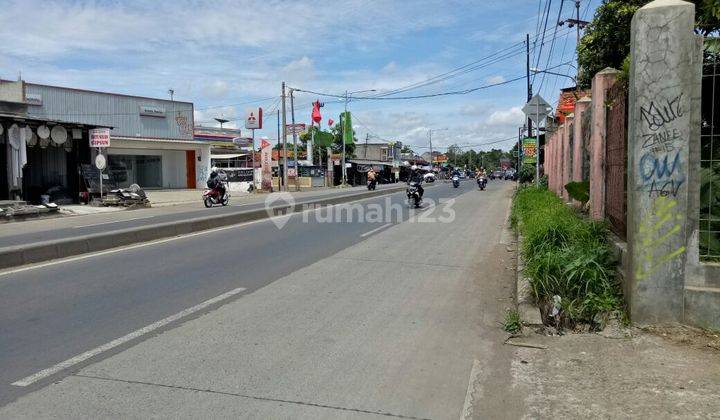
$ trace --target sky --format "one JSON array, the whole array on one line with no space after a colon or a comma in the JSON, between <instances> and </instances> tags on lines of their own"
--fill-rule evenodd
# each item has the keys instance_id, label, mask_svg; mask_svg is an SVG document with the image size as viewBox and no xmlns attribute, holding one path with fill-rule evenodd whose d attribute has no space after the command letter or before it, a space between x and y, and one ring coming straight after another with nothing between
<instances>
[{"instance_id":1,"label":"sky","mask_svg":"<svg viewBox=\"0 0 720 420\"><path fill-rule=\"evenodd\" d=\"M318 93L295 92L295 121L310 123L311 101L323 101L323 128L329 117L337 122L345 104L337 96L349 91L375 90L351 96L348 106L359 141L401 141L421 153L428 150L428 130L432 130L433 147L440 150L452 144L475 150L512 147L523 122L522 106L526 100L526 89L525 74L524 34L530 33L531 67L573 75L576 30L557 26L557 20L574 16L574 0L482 0L468 1L436 0L398 1L387 0L291 1L110 0L78 1L0 0L0 78L16 80L19 73L28 82L169 99L168 89L173 89L175 99L194 103L196 125L218 125L212 118L221 117L243 130L244 116L249 109L263 107L265 114L264 128L255 134L277 140L277 109L283 80L291 88ZM560 88L574 85L570 78L537 74L532 85L549 103L556 103ZM581 0L581 16L589 21L600 0ZM474 90L462 95L444 93ZM432 97L396 99L440 94Z\"/></svg>"}]
</instances>

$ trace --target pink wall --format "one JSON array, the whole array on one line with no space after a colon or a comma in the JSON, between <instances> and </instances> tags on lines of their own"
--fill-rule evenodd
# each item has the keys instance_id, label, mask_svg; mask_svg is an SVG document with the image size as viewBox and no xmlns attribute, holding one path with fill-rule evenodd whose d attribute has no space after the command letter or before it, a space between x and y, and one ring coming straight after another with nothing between
<instances>
[{"instance_id":1,"label":"pink wall","mask_svg":"<svg viewBox=\"0 0 720 420\"><path fill-rule=\"evenodd\" d=\"M574 114L571 114L566 117L563 133L563 146L562 169L562 175L561 194L564 199L570 199L564 187L567 184L571 181L571 172L572 172L570 144L570 133L574 128Z\"/></svg>"},{"instance_id":2,"label":"pink wall","mask_svg":"<svg viewBox=\"0 0 720 420\"><path fill-rule=\"evenodd\" d=\"M592 83L592 120L590 161L590 216L595 219L602 220L605 216L604 200L605 192L605 153L606 125L606 97L608 89L616 82L617 77L620 72L610 68L606 68L594 76Z\"/></svg>"}]
</instances>

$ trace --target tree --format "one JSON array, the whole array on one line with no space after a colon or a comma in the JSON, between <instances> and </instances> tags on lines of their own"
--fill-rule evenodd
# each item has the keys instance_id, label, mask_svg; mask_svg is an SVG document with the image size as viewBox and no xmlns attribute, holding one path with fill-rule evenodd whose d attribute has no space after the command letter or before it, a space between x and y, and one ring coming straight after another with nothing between
<instances>
[{"instance_id":1,"label":"tree","mask_svg":"<svg viewBox=\"0 0 720 420\"><path fill-rule=\"evenodd\" d=\"M330 131L334 138L331 147L333 153L342 153L343 145L343 137L342 128L339 122L331 127ZM353 132L353 144L346 144L345 147L346 158L354 157L355 144L357 140L354 129Z\"/></svg>"},{"instance_id":2,"label":"tree","mask_svg":"<svg viewBox=\"0 0 720 420\"><path fill-rule=\"evenodd\" d=\"M400 152L404 154L407 153L413 153L413 150L407 145L403 145Z\"/></svg>"},{"instance_id":3,"label":"tree","mask_svg":"<svg viewBox=\"0 0 720 420\"><path fill-rule=\"evenodd\" d=\"M578 47L578 62L580 70L578 82L581 87L588 88L594 75L605 68L609 67L620 69L630 52L631 21L634 14L638 9L652 0L604 0L602 4L597 8L593 19L587 27ZM693 0L696 6L696 32L706 36L712 34L720 29L720 3L716 0Z\"/></svg>"}]
</instances>

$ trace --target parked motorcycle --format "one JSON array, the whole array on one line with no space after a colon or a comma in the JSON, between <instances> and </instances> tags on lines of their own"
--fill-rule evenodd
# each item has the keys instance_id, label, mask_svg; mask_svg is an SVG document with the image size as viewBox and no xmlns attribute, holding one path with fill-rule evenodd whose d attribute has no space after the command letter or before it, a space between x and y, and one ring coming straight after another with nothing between
<instances>
[{"instance_id":1,"label":"parked motorcycle","mask_svg":"<svg viewBox=\"0 0 720 420\"><path fill-rule=\"evenodd\" d=\"M477 183L480 190L484 190L487 184L487 178L483 176L477 178Z\"/></svg>"},{"instance_id":2,"label":"parked motorcycle","mask_svg":"<svg viewBox=\"0 0 720 420\"><path fill-rule=\"evenodd\" d=\"M412 181L414 182L410 182L406 190L406 194L408 199L408 206L418 208L420 207L421 199L418 187L419 183Z\"/></svg>"},{"instance_id":3,"label":"parked motorcycle","mask_svg":"<svg viewBox=\"0 0 720 420\"><path fill-rule=\"evenodd\" d=\"M458 175L454 175L452 178L453 187L456 188L460 187L459 186L459 177Z\"/></svg>"},{"instance_id":4,"label":"parked motorcycle","mask_svg":"<svg viewBox=\"0 0 720 420\"><path fill-rule=\"evenodd\" d=\"M219 188L209 188L204 190L203 195L203 200L205 207L210 208L217 204L221 204L223 206L227 206L229 202L230 195L227 186L223 181L221 184L225 188L225 192L226 193L222 194Z\"/></svg>"}]
</instances>

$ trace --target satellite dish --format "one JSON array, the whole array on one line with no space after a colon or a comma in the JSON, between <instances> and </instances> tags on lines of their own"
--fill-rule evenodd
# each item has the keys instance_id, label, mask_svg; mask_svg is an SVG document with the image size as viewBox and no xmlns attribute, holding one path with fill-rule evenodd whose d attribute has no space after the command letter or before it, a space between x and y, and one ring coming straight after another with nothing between
<instances>
[{"instance_id":1,"label":"satellite dish","mask_svg":"<svg viewBox=\"0 0 720 420\"><path fill-rule=\"evenodd\" d=\"M64 143L67 139L67 130L62 126L57 125L52 128L51 133L51 137L54 143L58 145L60 145Z\"/></svg>"},{"instance_id":2,"label":"satellite dish","mask_svg":"<svg viewBox=\"0 0 720 420\"><path fill-rule=\"evenodd\" d=\"M45 147L46 149L50 142L50 140L48 139L40 139L39 142L40 147L44 149Z\"/></svg>"},{"instance_id":3,"label":"satellite dish","mask_svg":"<svg viewBox=\"0 0 720 420\"><path fill-rule=\"evenodd\" d=\"M25 126L21 128L20 134L21 140L25 143L29 142L33 136L33 132L32 130L29 126Z\"/></svg>"},{"instance_id":4,"label":"satellite dish","mask_svg":"<svg viewBox=\"0 0 720 420\"><path fill-rule=\"evenodd\" d=\"M101 171L105 169L107 161L106 160L105 156L101 154L98 154L95 159L95 166Z\"/></svg>"},{"instance_id":5,"label":"satellite dish","mask_svg":"<svg viewBox=\"0 0 720 420\"><path fill-rule=\"evenodd\" d=\"M18 124L13 124L10 128L8 132L8 137L10 145L15 149L19 149L20 143L20 128L16 125Z\"/></svg>"},{"instance_id":6,"label":"satellite dish","mask_svg":"<svg viewBox=\"0 0 720 420\"><path fill-rule=\"evenodd\" d=\"M37 129L37 134L39 138L45 139L49 138L51 133L50 129L45 125L40 125Z\"/></svg>"},{"instance_id":7,"label":"satellite dish","mask_svg":"<svg viewBox=\"0 0 720 420\"><path fill-rule=\"evenodd\" d=\"M34 147L38 142L38 137L34 132L29 139L26 142L26 143L28 147Z\"/></svg>"}]
</instances>

